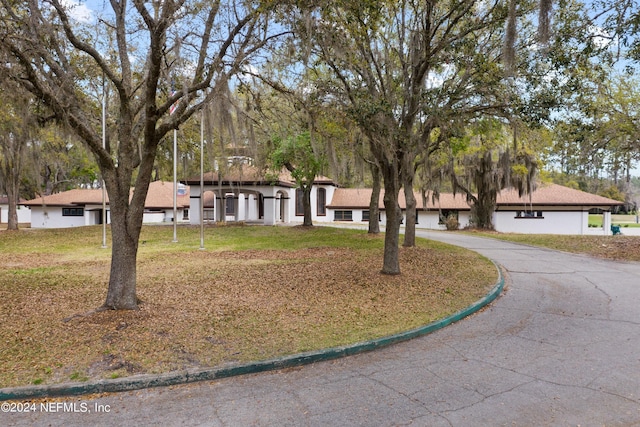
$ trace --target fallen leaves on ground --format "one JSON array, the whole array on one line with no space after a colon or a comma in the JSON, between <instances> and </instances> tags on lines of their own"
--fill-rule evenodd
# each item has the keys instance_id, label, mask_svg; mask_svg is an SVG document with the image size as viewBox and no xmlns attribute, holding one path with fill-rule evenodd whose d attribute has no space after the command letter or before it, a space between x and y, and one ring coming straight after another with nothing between
<instances>
[{"instance_id":1,"label":"fallen leaves on ground","mask_svg":"<svg viewBox=\"0 0 640 427\"><path fill-rule=\"evenodd\" d=\"M233 363L264 359L305 351L357 342L391 334L428 323L467 306L481 297L496 282L497 274L494 265L476 254L441 245L401 249L401 276L381 275L382 250L327 247L312 247L295 250L256 250L230 251L152 252L138 259L138 295L143 302L138 311L91 311L104 302L109 270L108 261L48 255L10 254L3 258L0 279L0 387L118 377L146 373L156 373L195 367L213 367Z\"/></svg>"}]
</instances>

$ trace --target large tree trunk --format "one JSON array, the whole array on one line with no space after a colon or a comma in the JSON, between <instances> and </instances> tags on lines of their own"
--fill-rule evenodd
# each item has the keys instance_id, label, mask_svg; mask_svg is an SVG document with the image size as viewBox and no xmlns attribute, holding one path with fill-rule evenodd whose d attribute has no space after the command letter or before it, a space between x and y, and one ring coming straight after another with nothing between
<instances>
[{"instance_id":1,"label":"large tree trunk","mask_svg":"<svg viewBox=\"0 0 640 427\"><path fill-rule=\"evenodd\" d=\"M304 212L303 226L313 226L312 220L311 201L311 185L307 184L302 186L303 194L303 214Z\"/></svg>"},{"instance_id":2,"label":"large tree trunk","mask_svg":"<svg viewBox=\"0 0 640 427\"><path fill-rule=\"evenodd\" d=\"M398 199L400 188L399 162L395 159L388 159L384 158L384 152L379 152L377 157L384 182L385 193L383 198L386 214L385 238L382 273L392 275L400 274L399 255L399 233L402 217L402 212L399 205Z\"/></svg>"},{"instance_id":3,"label":"large tree trunk","mask_svg":"<svg viewBox=\"0 0 640 427\"><path fill-rule=\"evenodd\" d=\"M8 201L8 221L7 230L18 230L17 204L19 199L19 193L20 179L24 149L26 145L25 140L18 136L10 136L3 139L1 146L0 166L0 180L4 180L4 189L7 195ZM3 162L1 157L5 157Z\"/></svg>"},{"instance_id":4,"label":"large tree trunk","mask_svg":"<svg viewBox=\"0 0 640 427\"><path fill-rule=\"evenodd\" d=\"M404 239L403 246L406 247L415 247L416 215L416 199L413 191L412 182L410 183L405 180L404 186L404 190L406 205L406 218Z\"/></svg>"},{"instance_id":5,"label":"large tree trunk","mask_svg":"<svg viewBox=\"0 0 640 427\"><path fill-rule=\"evenodd\" d=\"M131 233L112 212L112 257L108 290L104 308L122 310L134 310L138 308L138 303L136 291L136 269L138 242L138 238Z\"/></svg>"},{"instance_id":6,"label":"large tree trunk","mask_svg":"<svg viewBox=\"0 0 640 427\"><path fill-rule=\"evenodd\" d=\"M491 230L494 228L493 223L493 214L495 209L497 194L495 190L489 190L479 189L477 200L471 207L471 214L477 227L483 229L487 229Z\"/></svg>"},{"instance_id":7,"label":"large tree trunk","mask_svg":"<svg viewBox=\"0 0 640 427\"><path fill-rule=\"evenodd\" d=\"M8 221L7 230L18 230L17 202L18 198L18 184L16 180L10 179L6 186L8 201Z\"/></svg>"},{"instance_id":8,"label":"large tree trunk","mask_svg":"<svg viewBox=\"0 0 640 427\"><path fill-rule=\"evenodd\" d=\"M102 308L121 310L134 310L138 308L138 300L136 292L137 269L136 268L138 247L144 212L144 205L149 186L151 170L148 159L140 169L133 196L130 196L130 182L125 176L106 174L105 181L109 195L109 203L111 214L112 256L109 283L106 300Z\"/></svg>"},{"instance_id":9,"label":"large tree trunk","mask_svg":"<svg viewBox=\"0 0 640 427\"><path fill-rule=\"evenodd\" d=\"M373 162L369 162L373 180L372 191L369 208L368 234L379 234L380 230L379 217L379 203L381 188L379 167Z\"/></svg>"},{"instance_id":10,"label":"large tree trunk","mask_svg":"<svg viewBox=\"0 0 640 427\"><path fill-rule=\"evenodd\" d=\"M397 181L388 185L385 178L385 189L384 202L387 218L385 230L385 239L382 274L395 275L400 274L399 255L399 233L402 217L402 213L398 202L399 188Z\"/></svg>"}]
</instances>

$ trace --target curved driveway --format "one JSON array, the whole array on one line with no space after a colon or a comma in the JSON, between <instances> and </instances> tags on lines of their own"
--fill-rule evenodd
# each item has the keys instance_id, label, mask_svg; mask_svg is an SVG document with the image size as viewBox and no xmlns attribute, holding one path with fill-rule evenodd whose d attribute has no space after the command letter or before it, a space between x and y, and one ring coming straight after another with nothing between
<instances>
[{"instance_id":1,"label":"curved driveway","mask_svg":"<svg viewBox=\"0 0 640 427\"><path fill-rule=\"evenodd\" d=\"M506 271L506 292L487 309L430 335L373 352L293 369L168 388L160 388L95 397L79 397L73 401L88 408L92 413L42 413L14 416L0 413L0 424L21 425L200 425L223 426L389 426L406 425L429 426L615 426L640 425L640 264L610 262L488 239L481 239L453 233L418 232L423 236L467 247L497 261Z\"/></svg>"}]
</instances>

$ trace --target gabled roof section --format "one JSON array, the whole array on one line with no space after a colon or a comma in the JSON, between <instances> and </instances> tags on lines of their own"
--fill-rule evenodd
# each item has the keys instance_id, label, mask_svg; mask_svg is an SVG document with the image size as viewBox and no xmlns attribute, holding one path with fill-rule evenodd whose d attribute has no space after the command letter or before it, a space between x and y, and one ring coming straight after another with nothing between
<instances>
[{"instance_id":1,"label":"gabled roof section","mask_svg":"<svg viewBox=\"0 0 640 427\"><path fill-rule=\"evenodd\" d=\"M288 170L284 167L278 175L272 174L270 175L265 171L250 165L242 164L230 166L226 171L213 171L205 173L203 178L206 185L221 185L225 186L232 185L241 185L245 186L256 185L273 185L290 188L297 187L295 181ZM316 176L313 184L322 185L329 185L338 186L333 180L324 176ZM200 176L193 176L182 182L188 185L200 185Z\"/></svg>"},{"instance_id":2,"label":"gabled roof section","mask_svg":"<svg viewBox=\"0 0 640 427\"><path fill-rule=\"evenodd\" d=\"M162 209L173 208L173 182L155 181L150 183L149 189L145 203L145 209ZM189 207L189 188L184 186L181 190L180 185L178 186L177 207L180 208Z\"/></svg>"},{"instance_id":3,"label":"gabled roof section","mask_svg":"<svg viewBox=\"0 0 640 427\"><path fill-rule=\"evenodd\" d=\"M102 189L73 189L68 191L57 193L50 195L23 202L22 205L29 206L43 206L70 207L92 205L102 205ZM150 184L145 204L145 209L167 209L173 207L173 183L160 181L155 181ZM181 191L177 198L177 207L182 208L189 207L189 187ZM106 202L108 205L109 201L107 194Z\"/></svg>"},{"instance_id":4,"label":"gabled roof section","mask_svg":"<svg viewBox=\"0 0 640 427\"><path fill-rule=\"evenodd\" d=\"M542 184L530 195L524 195L520 197L516 189L506 189L499 193L497 199L497 206L503 206L534 205L539 206L580 206L607 207L620 205L624 203L615 200L554 184ZM327 207L334 209L368 209L372 189L352 189L340 188L335 191L332 201ZM439 198L433 199L429 194L424 206L421 194L414 191L418 210L469 210L470 206L463 194L440 193ZM399 204L402 209L406 208L404 193L402 190L399 194ZM381 191L378 207L384 209L383 199L385 191Z\"/></svg>"},{"instance_id":5,"label":"gabled roof section","mask_svg":"<svg viewBox=\"0 0 640 427\"><path fill-rule=\"evenodd\" d=\"M26 201L21 204L28 206L82 206L90 204L102 204L102 189L73 189L70 190L45 196Z\"/></svg>"},{"instance_id":6,"label":"gabled roof section","mask_svg":"<svg viewBox=\"0 0 640 427\"><path fill-rule=\"evenodd\" d=\"M373 189L368 189L338 188L334 193L332 201L327 207L334 209L368 209L371 196ZM418 192L413 192L416 199L416 208L420 210L436 210L440 209L449 210L469 210L470 208L464 196L460 194L455 195L447 193L440 194L439 198L434 199L429 194L424 207L422 195ZM404 193L402 190L399 194L399 204L402 210L406 208L406 202ZM379 209L384 209L384 190L382 190L378 202Z\"/></svg>"},{"instance_id":7,"label":"gabled roof section","mask_svg":"<svg viewBox=\"0 0 640 427\"><path fill-rule=\"evenodd\" d=\"M498 194L497 201L497 206L514 205L543 205L566 206L613 206L622 205L622 202L597 195L570 188L555 184L539 184L535 191L530 195L519 196L517 190L513 189L505 189Z\"/></svg>"}]
</instances>

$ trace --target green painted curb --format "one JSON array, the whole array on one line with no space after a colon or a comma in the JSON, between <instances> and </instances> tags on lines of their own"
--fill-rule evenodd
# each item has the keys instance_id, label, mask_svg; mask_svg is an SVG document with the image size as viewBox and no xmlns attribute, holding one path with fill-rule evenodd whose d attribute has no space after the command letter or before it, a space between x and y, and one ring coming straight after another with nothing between
<instances>
[{"instance_id":1,"label":"green painted curb","mask_svg":"<svg viewBox=\"0 0 640 427\"><path fill-rule=\"evenodd\" d=\"M466 308L430 324L397 334L364 342L261 361L224 367L179 371L156 375L143 375L114 379L109 379L86 383L70 383L53 385L13 387L0 389L0 400L23 400L33 398L71 396L110 392L118 392L212 380L240 375L270 371L330 360L373 350L429 334L478 311L496 299L502 291L504 286L504 278L500 269L495 263L499 275L498 282L487 295Z\"/></svg>"}]
</instances>

